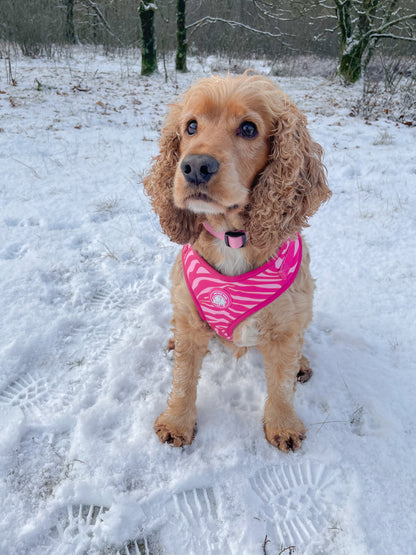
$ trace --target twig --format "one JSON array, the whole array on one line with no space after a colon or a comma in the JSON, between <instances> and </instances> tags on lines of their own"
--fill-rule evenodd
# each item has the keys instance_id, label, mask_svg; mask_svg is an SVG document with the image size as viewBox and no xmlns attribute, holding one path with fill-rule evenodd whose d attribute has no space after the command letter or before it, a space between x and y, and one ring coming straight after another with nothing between
<instances>
[{"instance_id":1,"label":"twig","mask_svg":"<svg viewBox=\"0 0 416 555\"><path fill-rule=\"evenodd\" d=\"M77 85L72 88L73 92L88 92L91 90L88 88L83 87L79 84L80 85Z\"/></svg>"},{"instance_id":2,"label":"twig","mask_svg":"<svg viewBox=\"0 0 416 555\"><path fill-rule=\"evenodd\" d=\"M310 425L320 425L319 430L318 428L317 434L319 434L323 426L327 424L334 423L342 423L347 424L348 422L344 420L328 420L329 416L329 414L327 419L326 419L322 422L317 422Z\"/></svg>"},{"instance_id":3,"label":"twig","mask_svg":"<svg viewBox=\"0 0 416 555\"><path fill-rule=\"evenodd\" d=\"M11 159L27 168L33 172L34 176L38 179L42 179L41 177L33 167L25 163L20 160L13 157L11 157Z\"/></svg>"}]
</instances>

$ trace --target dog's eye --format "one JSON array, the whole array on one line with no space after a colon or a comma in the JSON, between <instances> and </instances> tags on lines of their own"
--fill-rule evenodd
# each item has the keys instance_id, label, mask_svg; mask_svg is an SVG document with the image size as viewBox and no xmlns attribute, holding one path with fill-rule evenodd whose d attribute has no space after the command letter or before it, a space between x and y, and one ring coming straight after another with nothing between
<instances>
[{"instance_id":1,"label":"dog's eye","mask_svg":"<svg viewBox=\"0 0 416 555\"><path fill-rule=\"evenodd\" d=\"M239 135L245 138L252 138L257 137L258 133L256 125L252 122L248 121L244 121L240 126L237 132L237 135Z\"/></svg>"},{"instance_id":2,"label":"dog's eye","mask_svg":"<svg viewBox=\"0 0 416 555\"><path fill-rule=\"evenodd\" d=\"M198 125L196 120L193 120L189 121L186 127L186 131L188 135L193 135L197 133L197 131Z\"/></svg>"}]
</instances>

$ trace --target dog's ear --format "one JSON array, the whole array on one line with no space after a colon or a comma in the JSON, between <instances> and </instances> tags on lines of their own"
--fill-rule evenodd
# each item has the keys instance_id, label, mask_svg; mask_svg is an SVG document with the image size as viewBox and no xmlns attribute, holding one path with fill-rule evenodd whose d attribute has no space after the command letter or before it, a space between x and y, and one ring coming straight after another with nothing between
<instances>
[{"instance_id":1,"label":"dog's ear","mask_svg":"<svg viewBox=\"0 0 416 555\"><path fill-rule=\"evenodd\" d=\"M179 157L180 134L179 125L182 106L178 103L172 105L162 130L159 145L159 153L154 160L150 172L143 181L144 190L150 198L152 207L158 216L162 228L172 241L181 244L192 242L196 239L200 231L200 225L195 215L188 211L175 206L173 198L173 183Z\"/></svg>"},{"instance_id":2,"label":"dog's ear","mask_svg":"<svg viewBox=\"0 0 416 555\"><path fill-rule=\"evenodd\" d=\"M308 225L308 220L318 209L321 204L330 198L331 193L327 185L326 169L322 162L323 151L320 145L312 140L306 126L306 119L292 103L287 103L285 111L276 118L270 142L270 154L268 162L260 174L251 192L250 199L245 215L246 227L252 245L261 249L278 248L289 236L293 236Z\"/></svg>"}]
</instances>

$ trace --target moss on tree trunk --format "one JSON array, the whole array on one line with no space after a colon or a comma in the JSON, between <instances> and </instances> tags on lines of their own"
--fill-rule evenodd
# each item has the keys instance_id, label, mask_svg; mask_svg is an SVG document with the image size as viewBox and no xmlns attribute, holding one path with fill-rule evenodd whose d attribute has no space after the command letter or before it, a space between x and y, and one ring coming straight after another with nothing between
<instances>
[{"instance_id":1,"label":"moss on tree trunk","mask_svg":"<svg viewBox=\"0 0 416 555\"><path fill-rule=\"evenodd\" d=\"M74 0L67 0L66 7L66 11L65 34L65 40L72 44L76 42L73 16L74 6Z\"/></svg>"},{"instance_id":2,"label":"moss on tree trunk","mask_svg":"<svg viewBox=\"0 0 416 555\"><path fill-rule=\"evenodd\" d=\"M362 43L356 43L347 53L343 53L340 58L339 71L340 75L349 83L354 83L361 77L363 64L362 60L365 47Z\"/></svg>"},{"instance_id":3,"label":"moss on tree trunk","mask_svg":"<svg viewBox=\"0 0 416 555\"><path fill-rule=\"evenodd\" d=\"M339 73L347 82L354 83L361 77L363 70L370 60L372 53L371 45L374 45L371 31L375 24L375 19L376 13L380 0L362 0L359 5L359 11L356 5L357 14L355 18L352 17L353 3L349 0L343 2L336 0L336 10L340 32L340 50Z\"/></svg>"},{"instance_id":4,"label":"moss on tree trunk","mask_svg":"<svg viewBox=\"0 0 416 555\"><path fill-rule=\"evenodd\" d=\"M177 71L187 72L186 59L187 50L186 33L185 20L186 0L177 0L176 19L177 17L177 46L176 59L175 66Z\"/></svg>"},{"instance_id":5,"label":"moss on tree trunk","mask_svg":"<svg viewBox=\"0 0 416 555\"><path fill-rule=\"evenodd\" d=\"M142 45L141 52L142 56L141 71L141 75L151 75L157 68L156 50L154 30L154 9L150 4L150 2L142 0L139 11L142 33Z\"/></svg>"}]
</instances>

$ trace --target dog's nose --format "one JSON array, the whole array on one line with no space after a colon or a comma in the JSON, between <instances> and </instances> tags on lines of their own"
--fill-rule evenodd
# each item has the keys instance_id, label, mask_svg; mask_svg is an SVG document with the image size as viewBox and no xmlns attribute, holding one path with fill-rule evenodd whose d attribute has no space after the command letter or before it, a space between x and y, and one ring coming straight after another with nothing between
<instances>
[{"instance_id":1,"label":"dog's nose","mask_svg":"<svg viewBox=\"0 0 416 555\"><path fill-rule=\"evenodd\" d=\"M213 156L202 154L190 154L184 158L181 164L181 170L186 180L190 183L194 185L206 184L210 180L212 176L218 172L219 167L219 163Z\"/></svg>"}]
</instances>

